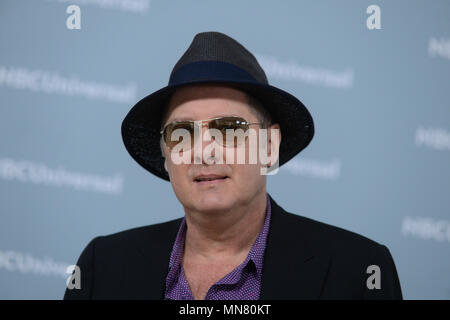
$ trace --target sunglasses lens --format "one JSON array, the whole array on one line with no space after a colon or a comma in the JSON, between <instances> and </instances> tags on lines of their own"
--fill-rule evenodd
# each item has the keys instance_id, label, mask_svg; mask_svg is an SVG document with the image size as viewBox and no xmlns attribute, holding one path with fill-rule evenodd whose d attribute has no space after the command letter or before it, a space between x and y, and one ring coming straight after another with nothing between
<instances>
[{"instance_id":1,"label":"sunglasses lens","mask_svg":"<svg viewBox=\"0 0 450 320\"><path fill-rule=\"evenodd\" d=\"M189 146L192 148L193 147L194 133L194 123L189 121L181 121L179 122L175 122L170 124L165 128L164 133L164 140L167 146L171 149L185 139L190 139L191 141L186 145L184 145L184 150L188 150Z\"/></svg>"},{"instance_id":2,"label":"sunglasses lens","mask_svg":"<svg viewBox=\"0 0 450 320\"><path fill-rule=\"evenodd\" d=\"M245 119L237 117L225 117L221 118L212 120L209 124L209 128L213 128L218 130L222 133L223 141L217 141L228 147L237 146L242 139L238 139L235 135L232 139L227 139L227 131L232 129L231 134L236 134L236 130L240 129L244 132L246 132L248 128L248 125Z\"/></svg>"}]
</instances>

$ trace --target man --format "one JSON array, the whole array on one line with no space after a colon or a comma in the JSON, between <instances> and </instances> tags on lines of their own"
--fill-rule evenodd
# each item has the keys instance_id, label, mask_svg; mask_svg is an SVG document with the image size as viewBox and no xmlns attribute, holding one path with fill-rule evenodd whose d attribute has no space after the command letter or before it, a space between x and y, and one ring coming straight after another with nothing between
<instances>
[{"instance_id":1,"label":"man","mask_svg":"<svg viewBox=\"0 0 450 320\"><path fill-rule=\"evenodd\" d=\"M177 198L184 207L185 217L167 222L133 229L92 239L76 262L81 271L81 289L67 289L64 299L402 299L402 293L395 265L387 247L357 234L304 217L284 211L266 191L266 173L284 164L307 146L314 135L313 119L307 109L297 98L269 84L264 72L253 55L234 39L216 31L196 34L188 49L173 68L168 85L139 101L129 112L122 124L122 137L129 154L148 171L170 182ZM257 154L264 147L270 161L249 161L255 151L251 146L254 136L258 137ZM213 133L214 128L219 133L242 130L257 135L227 139ZM244 164L237 161L238 150L244 150ZM185 133L180 140L176 133ZM226 151L237 151L230 156Z\"/></svg>"}]
</instances>

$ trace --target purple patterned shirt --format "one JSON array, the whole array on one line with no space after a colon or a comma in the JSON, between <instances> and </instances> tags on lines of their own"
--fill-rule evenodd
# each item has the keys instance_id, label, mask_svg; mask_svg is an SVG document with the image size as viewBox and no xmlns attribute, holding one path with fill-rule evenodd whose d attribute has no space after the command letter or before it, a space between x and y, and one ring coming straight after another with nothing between
<instances>
[{"instance_id":1,"label":"purple patterned shirt","mask_svg":"<svg viewBox=\"0 0 450 320\"><path fill-rule=\"evenodd\" d=\"M271 212L271 206L269 197L267 194L267 207L265 221L263 226L257 238L252 246L246 259L232 271L210 287L205 297L205 300L255 300L259 299L264 255L266 245L266 241L269 228ZM186 278L182 264L182 259L184 248L186 229L186 225L185 218L183 218L171 253L169 264L169 271L166 280L166 284L165 299L176 300L194 300L193 296Z\"/></svg>"}]
</instances>

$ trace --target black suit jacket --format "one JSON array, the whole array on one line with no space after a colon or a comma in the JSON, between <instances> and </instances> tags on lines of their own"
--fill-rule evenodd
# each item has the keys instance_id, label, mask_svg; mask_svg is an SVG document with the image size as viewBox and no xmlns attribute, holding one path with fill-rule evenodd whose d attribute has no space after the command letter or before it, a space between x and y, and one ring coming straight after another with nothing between
<instances>
[{"instance_id":1,"label":"black suit jacket","mask_svg":"<svg viewBox=\"0 0 450 320\"><path fill-rule=\"evenodd\" d=\"M402 299L402 293L394 261L387 247L355 233L301 216L286 212L271 197L272 213L264 260L260 299ZM182 218L166 222L132 229L110 235L97 237L90 241L82 253L77 263L81 271L81 289L66 289L64 299L163 299L170 255ZM366 282L371 273L366 273L369 265L378 265L381 272L381 289L368 289Z\"/></svg>"}]
</instances>

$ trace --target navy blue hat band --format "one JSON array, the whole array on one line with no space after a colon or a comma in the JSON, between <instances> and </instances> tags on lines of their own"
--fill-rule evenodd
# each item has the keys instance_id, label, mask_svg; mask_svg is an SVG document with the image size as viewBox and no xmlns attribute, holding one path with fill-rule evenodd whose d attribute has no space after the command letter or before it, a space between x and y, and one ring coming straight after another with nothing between
<instances>
[{"instance_id":1,"label":"navy blue hat band","mask_svg":"<svg viewBox=\"0 0 450 320\"><path fill-rule=\"evenodd\" d=\"M193 82L206 81L237 81L258 83L248 72L232 64L220 61L198 61L196 62L190 63L183 66L173 73L169 80L169 86Z\"/></svg>"}]
</instances>

